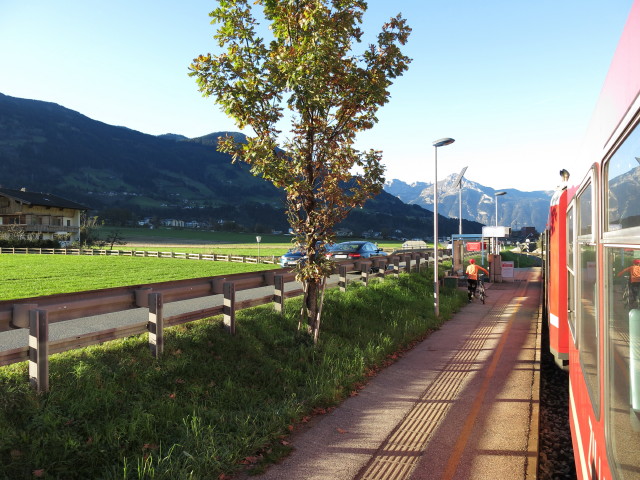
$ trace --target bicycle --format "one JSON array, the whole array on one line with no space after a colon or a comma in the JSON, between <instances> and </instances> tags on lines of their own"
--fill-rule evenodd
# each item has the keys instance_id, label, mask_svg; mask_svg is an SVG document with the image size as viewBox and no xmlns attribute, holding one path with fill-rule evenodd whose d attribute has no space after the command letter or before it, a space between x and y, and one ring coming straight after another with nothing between
<instances>
[{"instance_id":1,"label":"bicycle","mask_svg":"<svg viewBox=\"0 0 640 480\"><path fill-rule=\"evenodd\" d=\"M640 300L639 296L635 295L631 287L631 281L626 281L624 289L622 295L623 302L627 310L636 309L640 309Z\"/></svg>"},{"instance_id":2,"label":"bicycle","mask_svg":"<svg viewBox=\"0 0 640 480\"><path fill-rule=\"evenodd\" d=\"M483 304L485 304L486 292L482 276L480 276L478 280L478 286L477 288L478 294Z\"/></svg>"}]
</instances>

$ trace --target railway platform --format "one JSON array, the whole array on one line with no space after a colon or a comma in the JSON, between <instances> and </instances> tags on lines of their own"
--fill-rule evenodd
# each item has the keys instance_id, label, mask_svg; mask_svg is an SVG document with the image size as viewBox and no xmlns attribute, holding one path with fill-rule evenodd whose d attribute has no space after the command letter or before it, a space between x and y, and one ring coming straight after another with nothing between
<instances>
[{"instance_id":1,"label":"railway platform","mask_svg":"<svg viewBox=\"0 0 640 480\"><path fill-rule=\"evenodd\" d=\"M436 479L536 479L538 451L538 423L540 356L540 268L516 270L515 282L488 284L486 305L476 299L399 360L372 379L365 388L330 413L316 418L304 429L293 434L290 441L294 449L292 454L257 478L264 480L287 479L313 480Z\"/></svg>"}]
</instances>

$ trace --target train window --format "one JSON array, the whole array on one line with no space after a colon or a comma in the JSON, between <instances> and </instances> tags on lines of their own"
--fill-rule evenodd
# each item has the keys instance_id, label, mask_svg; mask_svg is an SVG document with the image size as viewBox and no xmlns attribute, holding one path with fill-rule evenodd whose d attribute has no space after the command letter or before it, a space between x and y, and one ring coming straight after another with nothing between
<instances>
[{"instance_id":1,"label":"train window","mask_svg":"<svg viewBox=\"0 0 640 480\"><path fill-rule=\"evenodd\" d=\"M634 260L640 258L640 250L615 247L606 247L605 252L605 297L607 374L605 394L607 399L605 420L608 433L608 448L611 460L611 467L617 471L617 478L624 479L636 478L640 469L640 456L637 449L640 444L640 307L639 300L640 288L635 288L631 282Z\"/></svg>"},{"instance_id":2,"label":"train window","mask_svg":"<svg viewBox=\"0 0 640 480\"><path fill-rule=\"evenodd\" d=\"M588 386L595 415L599 418L599 400L600 396L599 385L598 325L597 316L596 259L596 249L594 245L581 244L579 256L580 260L579 283L580 292L577 296L580 300L578 304L578 339L580 360L585 380Z\"/></svg>"},{"instance_id":3,"label":"train window","mask_svg":"<svg viewBox=\"0 0 640 480\"><path fill-rule=\"evenodd\" d=\"M568 321L574 339L575 341L575 287L574 278L575 280L574 255L573 253L574 249L575 234L574 223L574 209L572 204L568 209L566 214L567 226L567 277L568 299Z\"/></svg>"},{"instance_id":4,"label":"train window","mask_svg":"<svg viewBox=\"0 0 640 480\"><path fill-rule=\"evenodd\" d=\"M576 297L577 301L577 313L579 357L586 383L588 387L595 415L599 418L599 403L600 395L598 341L599 337L597 309L596 264L597 257L595 244L593 240L593 220L592 195L593 185L591 181L582 189L577 198L577 250L575 251L578 277Z\"/></svg>"},{"instance_id":5,"label":"train window","mask_svg":"<svg viewBox=\"0 0 640 480\"><path fill-rule=\"evenodd\" d=\"M575 239L574 234L574 211L573 205L567 209L567 224L566 228L567 234L567 266L573 270L573 248Z\"/></svg>"},{"instance_id":6,"label":"train window","mask_svg":"<svg viewBox=\"0 0 640 480\"><path fill-rule=\"evenodd\" d=\"M593 232L592 217L593 219L592 210L592 187L589 183L580 194L578 201L578 234L580 237L587 236L591 236Z\"/></svg>"},{"instance_id":7,"label":"train window","mask_svg":"<svg viewBox=\"0 0 640 480\"><path fill-rule=\"evenodd\" d=\"M640 226L640 190L637 186L640 176L640 126L637 126L618 149L605 166L605 178L604 185L606 189L605 196L607 203L605 223L604 227L606 232L610 232Z\"/></svg>"}]
</instances>

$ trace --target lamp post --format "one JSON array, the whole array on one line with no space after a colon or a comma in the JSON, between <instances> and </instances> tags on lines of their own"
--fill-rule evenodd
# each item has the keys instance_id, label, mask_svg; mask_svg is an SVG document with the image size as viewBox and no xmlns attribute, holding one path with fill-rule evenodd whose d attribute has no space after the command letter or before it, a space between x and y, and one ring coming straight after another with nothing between
<instances>
[{"instance_id":1,"label":"lamp post","mask_svg":"<svg viewBox=\"0 0 640 480\"><path fill-rule=\"evenodd\" d=\"M496 208L495 217L495 225L497 228L498 224L498 197L504 195L508 193L505 191L494 192L495 200L495 210ZM498 240L495 236L493 240L494 244L494 253L498 255Z\"/></svg>"},{"instance_id":2,"label":"lamp post","mask_svg":"<svg viewBox=\"0 0 640 480\"><path fill-rule=\"evenodd\" d=\"M437 153L438 147L440 147L452 144L455 140L451 138L443 138L433 142L435 153L435 160L434 164L435 166L434 189L434 217L433 221L434 225L434 308L435 318L439 317L439 293L438 270L438 197L437 174Z\"/></svg>"},{"instance_id":3,"label":"lamp post","mask_svg":"<svg viewBox=\"0 0 640 480\"><path fill-rule=\"evenodd\" d=\"M495 216L495 226L498 226L498 196L502 196L507 194L507 192L505 191L498 191L500 192L495 192L495 207L496 211Z\"/></svg>"},{"instance_id":4,"label":"lamp post","mask_svg":"<svg viewBox=\"0 0 640 480\"><path fill-rule=\"evenodd\" d=\"M454 184L454 188L458 186L459 192L459 235L462 235L462 197L461 192L462 194L462 180L465 173L468 167L464 167L459 174Z\"/></svg>"}]
</instances>

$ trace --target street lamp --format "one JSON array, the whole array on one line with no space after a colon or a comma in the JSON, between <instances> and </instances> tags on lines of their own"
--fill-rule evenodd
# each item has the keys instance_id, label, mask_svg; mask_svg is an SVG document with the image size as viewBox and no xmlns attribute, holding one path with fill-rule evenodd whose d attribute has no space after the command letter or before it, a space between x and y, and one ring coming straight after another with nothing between
<instances>
[{"instance_id":1,"label":"street lamp","mask_svg":"<svg viewBox=\"0 0 640 480\"><path fill-rule=\"evenodd\" d=\"M496 211L495 216L495 226L498 226L498 196L502 196L507 194L507 192L505 191L498 191L500 192L495 192L495 207Z\"/></svg>"},{"instance_id":2,"label":"street lamp","mask_svg":"<svg viewBox=\"0 0 640 480\"><path fill-rule=\"evenodd\" d=\"M451 138L443 138L433 142L435 153L435 166L434 189L434 221L433 219L434 227L434 306L435 318L439 317L439 293L438 270L438 198L437 175L437 149L440 147L452 144L455 140Z\"/></svg>"},{"instance_id":3,"label":"street lamp","mask_svg":"<svg viewBox=\"0 0 640 480\"><path fill-rule=\"evenodd\" d=\"M462 235L462 198L461 194L462 192L462 180L465 173L468 167L464 167L459 174L454 184L454 188L457 187L459 188L459 235Z\"/></svg>"},{"instance_id":4,"label":"street lamp","mask_svg":"<svg viewBox=\"0 0 640 480\"><path fill-rule=\"evenodd\" d=\"M495 225L497 228L498 224L498 197L504 195L508 194L507 193L506 191L498 191L500 192L495 192L495 207L496 211L495 216ZM497 254L499 253L498 244L498 239L494 237L493 241L494 243L494 253Z\"/></svg>"}]
</instances>

